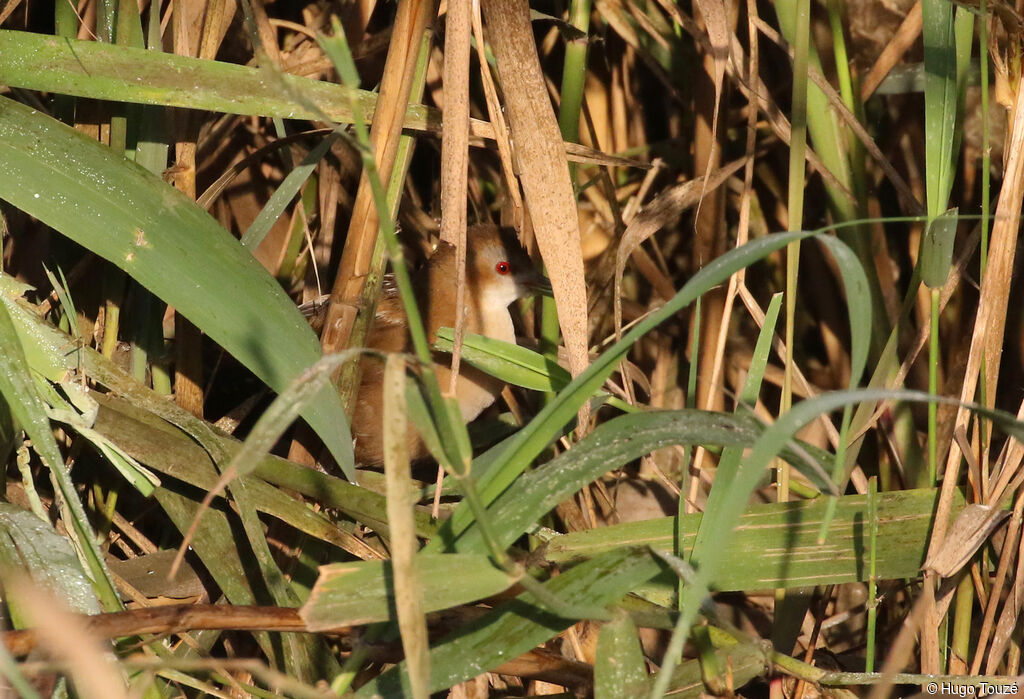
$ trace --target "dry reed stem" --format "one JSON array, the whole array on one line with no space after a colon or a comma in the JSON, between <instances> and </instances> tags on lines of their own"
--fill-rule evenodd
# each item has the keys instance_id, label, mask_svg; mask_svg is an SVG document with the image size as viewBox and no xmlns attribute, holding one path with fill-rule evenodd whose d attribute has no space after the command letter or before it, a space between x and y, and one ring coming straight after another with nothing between
<instances>
[{"instance_id":1,"label":"dry reed stem","mask_svg":"<svg viewBox=\"0 0 1024 699\"><path fill-rule=\"evenodd\" d=\"M440 239L456 247L456 309L462 309L465 305L466 226L469 131L469 78L471 19L471 0L449 0L447 8L443 73L444 115L442 127L442 157L440 178L442 218L440 228ZM465 313L458 312L455 319L454 338L448 393L454 395L458 379L465 328Z\"/></svg>"},{"instance_id":2,"label":"dry reed stem","mask_svg":"<svg viewBox=\"0 0 1024 699\"><path fill-rule=\"evenodd\" d=\"M277 32L271 25L262 0L242 0L250 4L253 19L255 23L260 45L256 50L257 62L260 62L260 50L264 51L273 66L280 68L282 63L280 50L277 43Z\"/></svg>"},{"instance_id":3,"label":"dry reed stem","mask_svg":"<svg viewBox=\"0 0 1024 699\"><path fill-rule=\"evenodd\" d=\"M372 14L377 4L377 0L353 0L349 2L341 3L341 8L343 12L343 27L353 49L357 48L362 41Z\"/></svg>"},{"instance_id":4,"label":"dry reed stem","mask_svg":"<svg viewBox=\"0 0 1024 699\"><path fill-rule=\"evenodd\" d=\"M748 99L746 143L743 188L740 200L739 220L737 225L736 244L737 248L747 243L749 238L750 202L753 185L753 175L756 143L757 107L753 101ZM724 364L729 325L739 288L744 285L746 277L745 267L730 277L725 297L723 312L724 321L720 324L713 352L714 359L710 379L711 385L717 387L720 381L724 384L722 373ZM746 0L749 49L747 71L747 80L756 73L759 55L758 32L754 20L758 16L755 0ZM707 450L700 445L695 451L693 467L696 472L700 472ZM690 492L690 500L696 493Z\"/></svg>"},{"instance_id":5,"label":"dry reed stem","mask_svg":"<svg viewBox=\"0 0 1024 699\"><path fill-rule=\"evenodd\" d=\"M719 287L708 291L701 299L701 322L699 327L694 323L691 331L699 333L697 365L697 405L707 410L721 410L724 405L724 396L711 379L716 343L720 328L728 322L724 312L724 289ZM709 198L702 194L697 205L697 233L694 240L696 268L700 268L725 252L726 238L725 218L721 214L724 201L721 191L714 191ZM711 147L707 163L712 166L720 165L720 157L715 157L719 149Z\"/></svg>"},{"instance_id":6,"label":"dry reed stem","mask_svg":"<svg viewBox=\"0 0 1024 699\"><path fill-rule=\"evenodd\" d=\"M205 400L202 382L203 371L202 336L198 329L178 313L174 313L175 343L174 399L177 404L194 415L202 419ZM177 129L175 148L175 162L172 168L174 186L192 199L196 200L196 115L184 110L175 110ZM204 32L204 18L203 7L186 3L180 6L175 4L173 12L173 45L176 54L194 57L199 55L200 39L204 33L214 35L212 31ZM210 38L205 48L215 54L217 47ZM208 18L207 23L218 21L218 15Z\"/></svg>"},{"instance_id":7,"label":"dry reed stem","mask_svg":"<svg viewBox=\"0 0 1024 699\"><path fill-rule=\"evenodd\" d=\"M994 485L990 479L988 488L984 493L985 502L995 507L1001 503L1004 497L1015 491L1024 481L1024 473L1021 469L1021 465L1024 460L1024 445L1018 439L1009 439L1006 443L996 465ZM1021 402L1016 415L1016 420L1024 420L1024 401Z\"/></svg>"},{"instance_id":8,"label":"dry reed stem","mask_svg":"<svg viewBox=\"0 0 1024 699\"><path fill-rule=\"evenodd\" d=\"M408 425L405 396L405 357L400 354L388 354L384 370L383 397L384 461L387 492L387 516L391 537L391 549L393 565L394 598L402 644L405 654L412 693L415 699L426 699L429 695L430 667L426 620L423 602L423 594L416 556L418 545L414 520L415 499L408 450Z\"/></svg>"},{"instance_id":9,"label":"dry reed stem","mask_svg":"<svg viewBox=\"0 0 1024 699\"><path fill-rule=\"evenodd\" d=\"M237 0L208 0L205 12L205 21L203 25L198 52L198 57L214 60L237 10Z\"/></svg>"},{"instance_id":10,"label":"dry reed stem","mask_svg":"<svg viewBox=\"0 0 1024 699\"><path fill-rule=\"evenodd\" d=\"M472 21L481 78L490 124L493 125L492 134L497 146L500 161L512 210L512 220L517 231L523 231L525 210L513 160L512 145L510 141L508 128L497 92L497 88L486 55L484 34L479 2L474 0Z\"/></svg>"},{"instance_id":11,"label":"dry reed stem","mask_svg":"<svg viewBox=\"0 0 1024 699\"><path fill-rule=\"evenodd\" d=\"M388 182L395 162L398 144L411 90L416 59L427 26L436 14L436 0L402 0L399 4L370 134L379 176L382 182ZM348 347L358 311L373 312L372 308L362 309L363 291L378 233L378 218L369 181L364 171L360 178L340 265L331 293L321 341L325 355Z\"/></svg>"},{"instance_id":12,"label":"dry reed stem","mask_svg":"<svg viewBox=\"0 0 1024 699\"><path fill-rule=\"evenodd\" d=\"M987 381L986 394L990 407L995 400L1013 266L1016 251L1021 203L1024 198L1024 108L1024 90L1018 90L1005 174L997 205L989 251L989 264L982 284L969 355L960 397L961 402L970 402L974 400L983 357L986 364ZM940 549L948 527L953 494L958 481L961 454L958 446L954 444L950 449L943 478L942 492L936 513L934 529L928 551L929 558ZM926 611L926 622L922 629L922 670L927 673L939 672L939 651L937 633L942 618L933 602ZM970 419L970 410L961 406L957 412L955 426L966 428ZM925 578L925 586L935 585L936 576L929 572Z\"/></svg>"},{"instance_id":13,"label":"dry reed stem","mask_svg":"<svg viewBox=\"0 0 1024 699\"><path fill-rule=\"evenodd\" d=\"M708 175L721 165L722 153L718 145L719 118L725 71L729 58L730 35L730 14L722 0L697 0L695 8L702 18L712 51L702 54L702 68L711 80L712 91L707 90L707 83L699 80L695 88L695 107L698 114L694 128L694 175L704 177L694 219L693 264L698 269L723 253L726 247L726 229L723 213L725 199L722 191L715 191L707 202ZM693 324L692 332L699 333L699 355L694 359L698 371L696 405L706 410L720 410L724 405L724 394L712 379L717 338L722 328L728 326L724 289L715 289L705 294L701 302L701 324Z\"/></svg>"},{"instance_id":14,"label":"dry reed stem","mask_svg":"<svg viewBox=\"0 0 1024 699\"><path fill-rule=\"evenodd\" d=\"M729 25L729 12L723 0L696 0L696 5L702 15L712 50L703 56L703 68L712 75L714 90L714 100L706 160L704 166L696 173L702 175L709 173L720 161L721 155L716 153L716 146L721 98L726 67L729 59L730 38L732 34ZM702 133L699 120L696 142L701 140ZM705 197L706 191L702 191L701 200ZM698 154L705 149L697 147ZM698 219L700 219L700 206L698 205ZM698 156L697 163L703 160Z\"/></svg>"},{"instance_id":15,"label":"dry reed stem","mask_svg":"<svg viewBox=\"0 0 1024 699\"><path fill-rule=\"evenodd\" d=\"M917 0L906 16L890 42L885 47L864 79L861 87L860 96L862 103L867 101L907 50L914 44L922 29L922 5L921 0Z\"/></svg>"},{"instance_id":16,"label":"dry reed stem","mask_svg":"<svg viewBox=\"0 0 1024 699\"><path fill-rule=\"evenodd\" d=\"M306 272L302 298L303 304L323 296L322 280L326 277L330 260L331 251L334 245L335 231L340 195L342 191L340 170L323 160L318 169L318 194L319 230Z\"/></svg>"},{"instance_id":17,"label":"dry reed stem","mask_svg":"<svg viewBox=\"0 0 1024 699\"><path fill-rule=\"evenodd\" d=\"M139 608L118 612L90 615L66 614L64 619L70 619L74 625L82 625L90 638L105 640L143 634L177 634L199 630L225 630L308 631L309 627L296 608L268 607L222 604L172 604ZM42 628L0 632L0 641L11 654L19 657L31 654L42 640ZM345 635L350 630L347 626L331 630L334 634Z\"/></svg>"},{"instance_id":18,"label":"dry reed stem","mask_svg":"<svg viewBox=\"0 0 1024 699\"><path fill-rule=\"evenodd\" d=\"M1007 596L993 634L986 663L986 672L991 673L1002 661L1007 649L1011 635L1016 626L1021 607L1022 599L1024 599L1024 540L1020 540L1017 552L1016 568L1013 579L1013 584ZM993 594L992 599L998 599L997 595Z\"/></svg>"},{"instance_id":19,"label":"dry reed stem","mask_svg":"<svg viewBox=\"0 0 1024 699\"><path fill-rule=\"evenodd\" d=\"M7 1L0 10L0 25L16 10L21 2L21 0L7 0Z\"/></svg>"},{"instance_id":20,"label":"dry reed stem","mask_svg":"<svg viewBox=\"0 0 1024 699\"><path fill-rule=\"evenodd\" d=\"M1022 510L1024 510L1024 495L1018 497L1014 507L1001 550L995 577L987 602L984 606L984 615L982 624L977 636L978 640L970 670L971 674L979 674L986 649L991 637L995 616L1013 556L1012 552L1017 546L1020 539L1022 520Z\"/></svg>"},{"instance_id":21,"label":"dry reed stem","mask_svg":"<svg viewBox=\"0 0 1024 699\"><path fill-rule=\"evenodd\" d=\"M586 289L576 202L567 162L562 152L564 147L537 55L526 0L484 0L481 4L488 27L488 36L497 60L523 188L540 251L549 272L557 306L559 322L569 356L570 371L575 377L588 365L587 346ZM584 404L579 413L581 435L589 422L589 404Z\"/></svg>"}]
</instances>

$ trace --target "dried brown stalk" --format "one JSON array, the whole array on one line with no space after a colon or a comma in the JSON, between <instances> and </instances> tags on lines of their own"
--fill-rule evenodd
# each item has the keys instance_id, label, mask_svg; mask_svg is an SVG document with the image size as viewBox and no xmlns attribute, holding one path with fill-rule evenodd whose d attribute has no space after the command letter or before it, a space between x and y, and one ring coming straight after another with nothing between
<instances>
[{"instance_id":1,"label":"dried brown stalk","mask_svg":"<svg viewBox=\"0 0 1024 699\"><path fill-rule=\"evenodd\" d=\"M541 254L549 273L557 305L559 322L569 355L570 372L575 376L582 372L588 364L587 346L586 293L578 217L575 198L567 162L562 153L563 143L552 105L548 97L531 27L528 3L524 0L484 0L481 4L488 27L488 37L497 59L522 185ZM585 430L589 419L589 408L586 403L580 413L580 428Z\"/></svg>"}]
</instances>

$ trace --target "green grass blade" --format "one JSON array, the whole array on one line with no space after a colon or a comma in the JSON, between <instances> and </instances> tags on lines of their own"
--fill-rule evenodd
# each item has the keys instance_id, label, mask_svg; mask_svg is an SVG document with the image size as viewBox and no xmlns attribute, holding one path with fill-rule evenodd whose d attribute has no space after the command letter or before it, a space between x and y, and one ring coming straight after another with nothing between
<instances>
[{"instance_id":1,"label":"green grass blade","mask_svg":"<svg viewBox=\"0 0 1024 699\"><path fill-rule=\"evenodd\" d=\"M323 566L315 587L300 613L312 631L395 619L395 592L392 582L392 561L358 561ZM476 554L459 554L425 555L421 554L416 557L423 588L424 610L429 613L468 603L497 594L515 584L515 578L494 566L487 556Z\"/></svg>"},{"instance_id":2,"label":"green grass blade","mask_svg":"<svg viewBox=\"0 0 1024 699\"><path fill-rule=\"evenodd\" d=\"M159 479L150 471L145 468L129 455L96 431L81 424L70 425L79 435L88 440L123 477L144 497L149 497L160 483Z\"/></svg>"},{"instance_id":3,"label":"green grass blade","mask_svg":"<svg viewBox=\"0 0 1024 699\"><path fill-rule=\"evenodd\" d=\"M629 696L637 696L639 689L647 678L645 661L638 637L637 628L628 615L622 613L601 628L598 638L596 660L594 667L595 699L616 699Z\"/></svg>"},{"instance_id":4,"label":"green grass blade","mask_svg":"<svg viewBox=\"0 0 1024 699\"><path fill-rule=\"evenodd\" d=\"M821 237L820 241L828 247L840 271L846 297L851 333L850 368L850 388L858 385L864 373L871 343L872 325L872 309L868 277L853 251L837 238ZM853 414L851 406L846 406L843 414L832 479L837 486L841 486L845 476L843 466L848 445L850 426ZM837 501L833 498L829 504L829 511L822 526L821 538L827 533L829 521Z\"/></svg>"},{"instance_id":5,"label":"green grass blade","mask_svg":"<svg viewBox=\"0 0 1024 699\"><path fill-rule=\"evenodd\" d=\"M790 40L793 44L793 73L791 109L791 136L789 148L789 162L787 196L788 224L790 230L799 230L803 227L804 193L806 186L806 165L808 106L808 55L810 39L810 0L798 0L794 6L795 20ZM795 341L796 307L801 243L798 239L787 247L785 274L784 376L778 412L785 413L792 405ZM652 696L666 689L674 661L672 646L658 674ZM776 470L779 500L789 500L790 472L787 465L779 464Z\"/></svg>"},{"instance_id":6,"label":"green grass blade","mask_svg":"<svg viewBox=\"0 0 1024 699\"><path fill-rule=\"evenodd\" d=\"M547 356L518 345L484 336L467 333L463 342L462 357L464 361L479 369L508 383L536 391L558 391L568 385L572 378L569 372ZM441 327L436 334L435 349L446 352L453 352L454 329Z\"/></svg>"},{"instance_id":7,"label":"green grass blade","mask_svg":"<svg viewBox=\"0 0 1024 699\"><path fill-rule=\"evenodd\" d=\"M333 132L319 142L315 147L310 150L300 164L289 173L271 196L260 212L241 237L241 243L250 250L255 250L265 237L273 225L293 200L334 143L340 136Z\"/></svg>"},{"instance_id":8,"label":"green grass blade","mask_svg":"<svg viewBox=\"0 0 1024 699\"><path fill-rule=\"evenodd\" d=\"M74 533L80 551L88 567L96 593L107 611L121 610L121 605L85 511L57 445L43 404L38 393L11 317L4 304L0 304L0 392L8 404L12 414L31 439L35 450L49 469L66 504L69 515L65 523Z\"/></svg>"},{"instance_id":9,"label":"green grass blade","mask_svg":"<svg viewBox=\"0 0 1024 699\"><path fill-rule=\"evenodd\" d=\"M310 327L270 275L213 218L158 177L75 131L23 105L4 99L0 101L0 170L6 174L0 183L0 197L41 220L122 269L165 302L173 306L275 390L281 391L320 356L320 346ZM326 388L302 415L325 442L350 479L354 474L351 440L341 403L334 391Z\"/></svg>"},{"instance_id":10,"label":"green grass blade","mask_svg":"<svg viewBox=\"0 0 1024 699\"><path fill-rule=\"evenodd\" d=\"M287 75L275 78L260 69L128 47L7 30L0 32L0 83L23 88L95 99L187 108L227 113L298 119L320 119L294 96L299 94L315 104L336 122L352 123L350 100L357 100L365 113L371 116L377 99L372 93L348 88L335 84ZM417 106L408 112L413 122L421 127L427 123L427 109Z\"/></svg>"},{"instance_id":11,"label":"green grass blade","mask_svg":"<svg viewBox=\"0 0 1024 699\"><path fill-rule=\"evenodd\" d=\"M815 151L841 184L849 187L850 177L848 158L845 149L845 143L833 112L829 107L828 98L817 86L812 83L807 86L807 126ZM802 0L776 0L775 7L781 33L790 44L795 46L799 39L797 35L798 15L798 6ZM840 219L845 220L852 220L854 211L853 204L841 194L833 191L826 183L826 188L830 193L830 205L841 212ZM821 62L813 43L808 48L808 64L821 71Z\"/></svg>"},{"instance_id":12,"label":"green grass blade","mask_svg":"<svg viewBox=\"0 0 1024 699\"><path fill-rule=\"evenodd\" d=\"M431 691L439 691L476 676L538 646L573 624L576 620L559 617L539 607L537 599L529 592L495 608L475 621L456 630L440 641L431 651ZM573 568L546 582L543 588L567 603L577 606L601 607L615 602L636 586L660 572L662 567L649 552L632 549L623 549L608 553ZM380 675L360 689L356 697L396 697L409 695L409 686L403 663Z\"/></svg>"},{"instance_id":13,"label":"green grass blade","mask_svg":"<svg viewBox=\"0 0 1024 699\"><path fill-rule=\"evenodd\" d=\"M783 297L779 292L773 296L765 314L765 321L759 334L751 360L750 368L739 397L741 406L751 406L756 403L765 371L770 355L772 343ZM724 449L719 462L716 478L728 483L732 480L740 467L746 447L735 446ZM682 551L683 531L679 530L677 544L679 549L675 555L688 560L689 551L685 556ZM743 407L736 410L737 416L747 413L750 408ZM678 526L683 527L683 520L681 516L678 520Z\"/></svg>"},{"instance_id":14,"label":"green grass blade","mask_svg":"<svg viewBox=\"0 0 1024 699\"><path fill-rule=\"evenodd\" d=\"M851 388L859 384L865 369L871 340L872 312L868 278L859 260L850 248L839 239L827 236L821 236L817 239L828 248L839 269L845 294L851 333L850 364L850 384Z\"/></svg>"},{"instance_id":15,"label":"green grass blade","mask_svg":"<svg viewBox=\"0 0 1024 699\"><path fill-rule=\"evenodd\" d=\"M841 496L824 545L816 540L828 506L823 499L754 505L745 509L732 536L722 543L724 561L714 587L722 591L785 588L867 581L871 573L871 509L867 495ZM939 492L937 488L884 493L877 496L877 538L876 577L881 580L917 578L924 560ZM679 521L674 517L619 524L555 537L549 541L545 553L547 560L559 564L591 557L626 546L649 546L664 552L672 552L677 533L684 557L691 551L703 514L684 515ZM668 600L674 590L673 575L667 573L658 578ZM963 496L957 493L954 515L964 506Z\"/></svg>"},{"instance_id":16,"label":"green grass blade","mask_svg":"<svg viewBox=\"0 0 1024 699\"><path fill-rule=\"evenodd\" d=\"M958 8L954 20L954 6L950 0L922 0L922 33L924 45L925 83L925 144L927 210L930 218L939 216L946 208L955 172L958 131L958 113L962 111L962 97L966 82L966 71L970 56L973 24L973 16L963 8Z\"/></svg>"},{"instance_id":17,"label":"green grass blade","mask_svg":"<svg viewBox=\"0 0 1024 699\"><path fill-rule=\"evenodd\" d=\"M98 614L101 610L92 587L70 542L55 531L51 525L31 512L5 502L0 502L0 568L7 574L18 569L29 575L34 582L48 590L70 609L85 614ZM25 628L19 621L15 600L7 599L14 628Z\"/></svg>"},{"instance_id":18,"label":"green grass blade","mask_svg":"<svg viewBox=\"0 0 1024 699\"><path fill-rule=\"evenodd\" d=\"M764 373L769 360L777 321L782 301L782 293L776 293L772 297L765 312L765 319L753 351L746 379L738 397L738 402L742 405L753 406L759 395Z\"/></svg>"},{"instance_id":19,"label":"green grass blade","mask_svg":"<svg viewBox=\"0 0 1024 699\"><path fill-rule=\"evenodd\" d=\"M5 646L0 646L0 678L3 678L7 683L21 699L41 699L41 695L36 690L32 683L27 680L21 672L19 665L7 650Z\"/></svg>"},{"instance_id":20,"label":"green grass blade","mask_svg":"<svg viewBox=\"0 0 1024 699\"><path fill-rule=\"evenodd\" d=\"M621 416L600 425L583 441L546 464L521 477L489 507L501 544L507 546L527 530L533 522L584 486L605 473L660 448L678 444L748 447L756 443L764 428L755 417L747 415L732 415L694 410L681 410L638 413ZM453 544L459 552L482 552L484 545L477 527L473 523ZM784 450L783 454L794 462L804 464L804 460L796 451ZM827 480L819 476L815 481L827 487Z\"/></svg>"}]
</instances>

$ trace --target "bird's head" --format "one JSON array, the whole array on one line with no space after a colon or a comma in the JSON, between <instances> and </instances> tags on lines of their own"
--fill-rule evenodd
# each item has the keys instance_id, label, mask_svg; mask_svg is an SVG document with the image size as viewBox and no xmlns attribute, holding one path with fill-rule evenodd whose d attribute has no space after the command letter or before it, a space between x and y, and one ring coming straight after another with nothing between
<instances>
[{"instance_id":1,"label":"bird's head","mask_svg":"<svg viewBox=\"0 0 1024 699\"><path fill-rule=\"evenodd\" d=\"M466 282L470 294L479 299L483 308L507 308L514 300L536 293L551 293L550 281L537 269L512 232L489 225L473 226L467 230L467 251Z\"/></svg>"}]
</instances>

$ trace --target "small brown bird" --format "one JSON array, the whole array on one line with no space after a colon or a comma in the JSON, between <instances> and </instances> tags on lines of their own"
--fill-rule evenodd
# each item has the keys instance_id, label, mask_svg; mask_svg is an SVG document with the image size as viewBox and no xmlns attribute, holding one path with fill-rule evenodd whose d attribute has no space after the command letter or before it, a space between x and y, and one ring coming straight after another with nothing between
<instances>
[{"instance_id":1,"label":"small brown bird","mask_svg":"<svg viewBox=\"0 0 1024 699\"><path fill-rule=\"evenodd\" d=\"M550 283L535 267L512 233L490 225L478 225L467 229L465 331L515 343L515 333L508 307L515 300L534 293L550 292ZM456 248L442 241L422 269L412 275L412 282L429 341L434 342L438 328L456 326ZM382 420L382 393L383 363L377 358L366 357L361 364L362 379L352 422L356 461L364 465L380 465L383 458ZM386 280L372 328L367 340L367 347L386 352L409 352L411 347L407 318L393 280ZM502 382L462 363L455 391L464 420L469 423L494 402L503 387ZM450 382L450 354L436 352L434 367L443 391ZM409 456L415 461L428 455L425 445L410 425Z\"/></svg>"}]
</instances>

